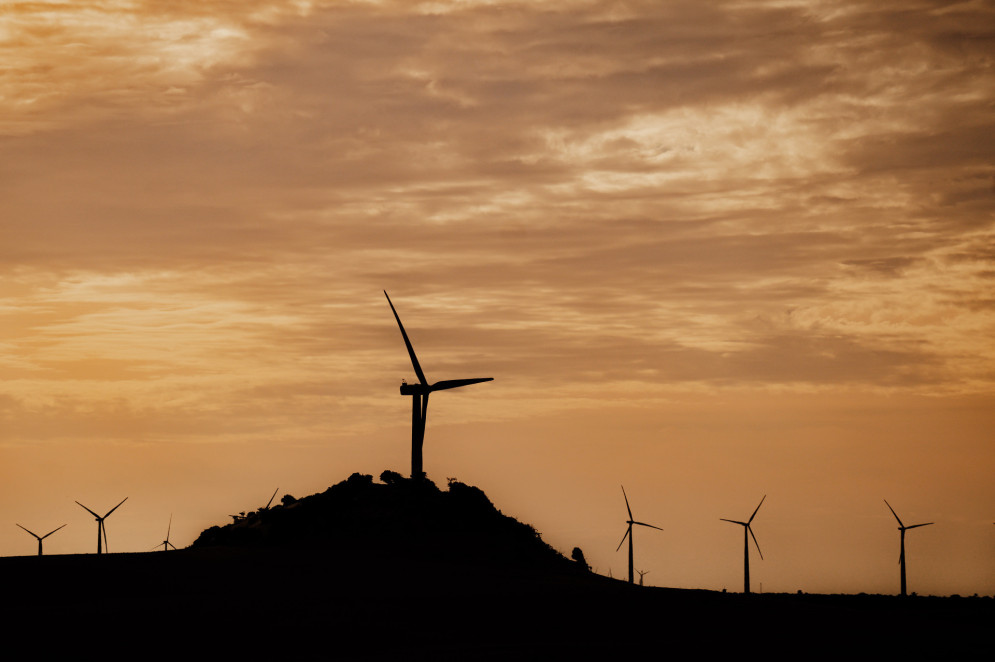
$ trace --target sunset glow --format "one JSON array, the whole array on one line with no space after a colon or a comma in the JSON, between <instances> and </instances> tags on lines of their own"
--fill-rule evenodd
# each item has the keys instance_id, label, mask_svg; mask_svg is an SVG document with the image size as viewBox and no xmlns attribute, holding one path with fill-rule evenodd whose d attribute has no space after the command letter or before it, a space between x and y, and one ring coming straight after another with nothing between
<instances>
[{"instance_id":1,"label":"sunset glow","mask_svg":"<svg viewBox=\"0 0 995 662\"><path fill-rule=\"evenodd\" d=\"M655 586L740 590L742 532L718 518L744 519L767 493L753 528L766 558L751 565L752 583L766 591L897 593L898 536L885 497L905 520L937 522L907 539L910 592L995 594L995 7L991 2L667 1L244 1L35 1L0 5L0 511L0 555L32 555L38 543L14 524L39 532L69 525L44 543L46 554L92 553L93 521L73 500L102 512L129 496L107 525L111 552L147 551L162 539L172 513L172 541L181 548L230 514L264 505L275 487L300 498L359 472L409 471L411 402L397 388L415 377L382 290L388 290L430 381L489 375L495 381L434 396L425 439L425 471L440 486L451 476L483 488L501 510L533 525L562 553L579 546L599 573L624 574L622 483L635 511L664 532L635 531L636 565Z\"/></svg>"}]
</instances>

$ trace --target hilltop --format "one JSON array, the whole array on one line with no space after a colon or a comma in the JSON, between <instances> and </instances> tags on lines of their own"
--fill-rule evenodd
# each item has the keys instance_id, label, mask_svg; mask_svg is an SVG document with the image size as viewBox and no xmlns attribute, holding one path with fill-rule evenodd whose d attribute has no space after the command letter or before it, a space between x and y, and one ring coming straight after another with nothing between
<instances>
[{"instance_id":1,"label":"hilltop","mask_svg":"<svg viewBox=\"0 0 995 662\"><path fill-rule=\"evenodd\" d=\"M534 528L502 513L479 488L450 479L446 490L441 490L429 479L408 479L390 470L382 472L379 484L371 476L357 473L319 493L300 499L284 495L281 504L249 513L224 526L216 526L203 531L191 547L197 549L216 547L241 548L316 547L332 553L346 553L360 549L379 555L387 553L398 562L424 561L541 568L560 571L585 570L546 544Z\"/></svg>"}]
</instances>

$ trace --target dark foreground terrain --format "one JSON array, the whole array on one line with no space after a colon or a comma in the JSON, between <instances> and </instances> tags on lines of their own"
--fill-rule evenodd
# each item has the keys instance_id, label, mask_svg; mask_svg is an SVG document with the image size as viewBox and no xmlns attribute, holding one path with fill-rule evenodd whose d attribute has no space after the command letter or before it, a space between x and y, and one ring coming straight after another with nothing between
<instances>
[{"instance_id":1,"label":"dark foreground terrain","mask_svg":"<svg viewBox=\"0 0 995 662\"><path fill-rule=\"evenodd\" d=\"M3 630L8 641L23 640L38 652L71 651L111 659L216 658L359 659L583 659L640 653L683 658L752 652L763 659L880 655L918 658L962 658L987 653L995 619L995 600L988 598L900 598L892 596L752 595L641 587L594 575L546 546L532 529L498 512L478 489L456 483L444 491L401 480L385 486L355 475L327 492L251 515L232 525L208 529L191 548L173 552L0 558Z\"/></svg>"}]
</instances>

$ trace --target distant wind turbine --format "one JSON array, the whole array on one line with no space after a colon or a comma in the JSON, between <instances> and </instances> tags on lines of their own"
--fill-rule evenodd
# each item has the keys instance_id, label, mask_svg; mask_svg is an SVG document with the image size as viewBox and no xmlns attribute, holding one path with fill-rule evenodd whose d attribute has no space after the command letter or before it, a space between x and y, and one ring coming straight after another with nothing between
<instances>
[{"instance_id":1,"label":"distant wind turbine","mask_svg":"<svg viewBox=\"0 0 995 662\"><path fill-rule=\"evenodd\" d=\"M39 536L26 528L19 524L15 524L24 530L37 539L38 543L38 555L41 556L43 555L43 546L42 541L46 538L67 525L65 524L57 528L42 536Z\"/></svg>"},{"instance_id":2,"label":"distant wind turbine","mask_svg":"<svg viewBox=\"0 0 995 662\"><path fill-rule=\"evenodd\" d=\"M400 388L400 394L412 396L412 431L411 474L412 478L420 478L424 477L422 454L426 423L428 399L431 392L450 389L493 380L492 377L449 380L440 381L430 385L420 365L397 312L385 290L386 297L397 322L412 363L413 368L418 379L418 384L410 384L403 382Z\"/></svg>"},{"instance_id":3,"label":"distant wind turbine","mask_svg":"<svg viewBox=\"0 0 995 662\"><path fill-rule=\"evenodd\" d=\"M934 524L932 522L905 526L888 502L884 500L886 504L898 522L900 534L900 555L899 559L900 571L900 582L901 596L907 596L905 550L905 534L906 530Z\"/></svg>"},{"instance_id":4,"label":"distant wind turbine","mask_svg":"<svg viewBox=\"0 0 995 662\"><path fill-rule=\"evenodd\" d=\"M104 520L129 498L127 497L109 511L102 517L76 500L76 503L92 514L95 518L98 524L98 535L97 554L101 554L105 547L109 553L109 547L107 544L106 530Z\"/></svg>"},{"instance_id":5,"label":"distant wind turbine","mask_svg":"<svg viewBox=\"0 0 995 662\"><path fill-rule=\"evenodd\" d=\"M617 552L628 537L629 540L628 553L628 580L630 584L634 583L633 546L633 538L632 533L633 529L633 525L639 525L660 530L664 530L659 527L646 523L635 521L632 514L623 485L622 487L623 495L624 496L629 518L627 521L627 530L615 552Z\"/></svg>"},{"instance_id":6,"label":"distant wind turbine","mask_svg":"<svg viewBox=\"0 0 995 662\"><path fill-rule=\"evenodd\" d=\"M642 586L644 585L644 575L649 573L649 571L647 571L637 570L637 571L639 575L639 585Z\"/></svg>"},{"instance_id":7,"label":"distant wind turbine","mask_svg":"<svg viewBox=\"0 0 995 662\"><path fill-rule=\"evenodd\" d=\"M170 542L169 538L171 530L171 523L172 515L171 513L167 531L167 535L164 541L154 546L153 549L155 549L162 545L164 551L168 551L168 548L171 547L175 550L178 549Z\"/></svg>"},{"instance_id":8,"label":"distant wind turbine","mask_svg":"<svg viewBox=\"0 0 995 662\"><path fill-rule=\"evenodd\" d=\"M744 526L744 593L749 595L750 591L749 549L748 544L749 537L752 537L760 555L760 558L763 559L761 550L751 527L751 524L759 509L766 497L765 495L747 522L738 521L722 518L720 520L738 524Z\"/></svg>"},{"instance_id":9,"label":"distant wind turbine","mask_svg":"<svg viewBox=\"0 0 995 662\"><path fill-rule=\"evenodd\" d=\"M268 510L274 499L276 495L279 490L279 486L274 492L270 499L265 507L264 507L260 509L264 511Z\"/></svg>"}]
</instances>

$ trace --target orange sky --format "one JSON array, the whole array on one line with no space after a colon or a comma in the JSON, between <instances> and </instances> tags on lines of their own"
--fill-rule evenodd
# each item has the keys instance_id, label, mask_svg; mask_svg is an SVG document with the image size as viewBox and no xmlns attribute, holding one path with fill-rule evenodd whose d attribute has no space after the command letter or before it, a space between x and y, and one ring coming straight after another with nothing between
<instances>
[{"instance_id":1,"label":"orange sky","mask_svg":"<svg viewBox=\"0 0 995 662\"><path fill-rule=\"evenodd\" d=\"M0 4L0 514L0 555L32 554L37 544L15 522L39 532L70 524L44 543L51 553L91 552L97 525L73 500L102 512L131 497L107 522L111 551L144 551L161 541L171 512L174 542L181 547L231 513L264 505L274 488L303 497L355 472L409 471L410 405L397 386L414 375L382 290L390 292L430 381L492 375L494 381L432 396L425 447L426 471L440 485L450 476L481 486L503 511L531 523L561 552L579 545L599 572L625 573L623 483L637 518L666 529L636 531L636 565L653 585L741 590L742 531L718 518L744 519L767 493L753 526L766 560L752 563L752 587L766 591L897 592L898 534L885 497L906 523L937 522L908 534L909 590L927 593L995 594L995 265L994 5L990 2L638 1L487 2L42 1Z\"/></svg>"}]
</instances>

